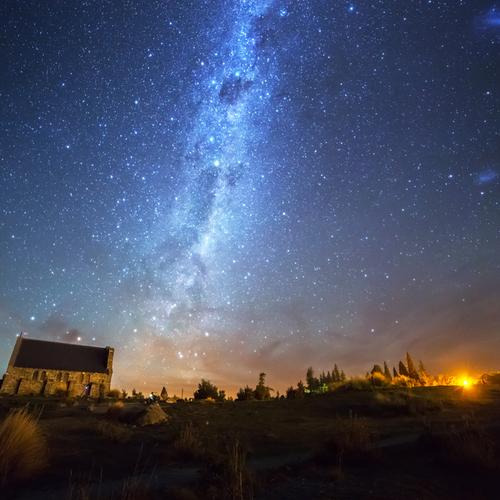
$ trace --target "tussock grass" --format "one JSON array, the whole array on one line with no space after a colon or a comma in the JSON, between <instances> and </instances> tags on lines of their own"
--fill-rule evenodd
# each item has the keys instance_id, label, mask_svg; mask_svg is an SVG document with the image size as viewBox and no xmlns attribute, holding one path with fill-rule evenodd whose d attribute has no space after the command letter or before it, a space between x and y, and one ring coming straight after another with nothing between
<instances>
[{"instance_id":1,"label":"tussock grass","mask_svg":"<svg viewBox=\"0 0 500 500\"><path fill-rule=\"evenodd\" d=\"M366 419L360 418L352 414L346 418L337 418L335 424L333 434L326 437L325 444L318 457L321 462L333 464L336 469L336 473L339 477L342 476L342 469L345 463L361 463L373 459L374 453L373 443L374 441L374 434Z\"/></svg>"},{"instance_id":2,"label":"tussock grass","mask_svg":"<svg viewBox=\"0 0 500 500\"><path fill-rule=\"evenodd\" d=\"M497 447L494 439L483 426L472 418L468 418L457 424L453 424L444 432L433 432L430 430L420 441L422 447L436 453L442 463L449 466L462 469L466 471L474 470L479 472L494 471L499 469L499 459Z\"/></svg>"},{"instance_id":3,"label":"tussock grass","mask_svg":"<svg viewBox=\"0 0 500 500\"><path fill-rule=\"evenodd\" d=\"M99 434L106 439L115 443L124 443L130 440L132 436L132 431L124 425L112 422L106 421L99 421L96 426L96 429Z\"/></svg>"},{"instance_id":4,"label":"tussock grass","mask_svg":"<svg viewBox=\"0 0 500 500\"><path fill-rule=\"evenodd\" d=\"M238 437L232 437L226 441L225 446L214 461L209 466L207 470L207 479L208 485L206 489L206 498L214 499L235 500L250 500L254 498L254 480L247 467L247 452L246 448Z\"/></svg>"},{"instance_id":5,"label":"tussock grass","mask_svg":"<svg viewBox=\"0 0 500 500\"><path fill-rule=\"evenodd\" d=\"M48 452L46 440L38 423L38 418L28 412L27 408L11 411L0 424L0 485L4 486L25 479L31 478L43 469L47 462Z\"/></svg>"},{"instance_id":6,"label":"tussock grass","mask_svg":"<svg viewBox=\"0 0 500 500\"><path fill-rule=\"evenodd\" d=\"M204 449L203 444L196 429L189 420L181 429L177 438L174 442L174 449L182 456L186 458L199 458L203 453Z\"/></svg>"}]
</instances>

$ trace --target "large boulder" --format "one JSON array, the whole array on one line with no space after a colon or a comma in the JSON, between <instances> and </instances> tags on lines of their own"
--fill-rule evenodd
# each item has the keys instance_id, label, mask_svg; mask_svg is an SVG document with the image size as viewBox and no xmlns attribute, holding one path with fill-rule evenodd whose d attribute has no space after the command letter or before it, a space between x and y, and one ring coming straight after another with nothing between
<instances>
[{"instance_id":1,"label":"large boulder","mask_svg":"<svg viewBox=\"0 0 500 500\"><path fill-rule=\"evenodd\" d=\"M163 423L168 420L168 416L160 406L158 403L154 403L147 406L144 410L138 417L136 421L136 425L141 426L153 425Z\"/></svg>"}]
</instances>

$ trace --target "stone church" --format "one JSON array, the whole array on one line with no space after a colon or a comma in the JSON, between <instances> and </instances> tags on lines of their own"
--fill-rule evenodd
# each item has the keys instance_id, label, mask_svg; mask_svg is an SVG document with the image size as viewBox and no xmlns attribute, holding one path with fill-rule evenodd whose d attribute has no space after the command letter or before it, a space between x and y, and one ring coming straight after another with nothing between
<instances>
[{"instance_id":1,"label":"stone church","mask_svg":"<svg viewBox=\"0 0 500 500\"><path fill-rule=\"evenodd\" d=\"M16 341L7 369L0 387L0 394L21 395L45 395L62 394L77 396L104 397L109 391L111 382L114 349L110 347L98 347L41 340L27 338L22 335Z\"/></svg>"}]
</instances>

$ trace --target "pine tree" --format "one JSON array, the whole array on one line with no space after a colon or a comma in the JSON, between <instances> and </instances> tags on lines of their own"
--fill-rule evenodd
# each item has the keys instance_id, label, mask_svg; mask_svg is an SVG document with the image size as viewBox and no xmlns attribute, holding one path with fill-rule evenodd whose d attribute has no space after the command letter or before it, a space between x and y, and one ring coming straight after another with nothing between
<instances>
[{"instance_id":1,"label":"pine tree","mask_svg":"<svg viewBox=\"0 0 500 500\"><path fill-rule=\"evenodd\" d=\"M418 373L420 381L425 385L428 385L430 381L430 378L424 366L422 361L420 360L419 362Z\"/></svg>"},{"instance_id":2,"label":"pine tree","mask_svg":"<svg viewBox=\"0 0 500 500\"><path fill-rule=\"evenodd\" d=\"M312 392L316 391L319 387L319 380L315 377L314 376L314 371L312 367L309 367L307 371L306 376L307 387L310 392Z\"/></svg>"},{"instance_id":3,"label":"pine tree","mask_svg":"<svg viewBox=\"0 0 500 500\"><path fill-rule=\"evenodd\" d=\"M340 382L340 375L339 370L337 364L334 365L333 376L334 382Z\"/></svg>"},{"instance_id":4,"label":"pine tree","mask_svg":"<svg viewBox=\"0 0 500 500\"><path fill-rule=\"evenodd\" d=\"M342 370L340 374L340 382L345 382L346 380L346 376L343 370Z\"/></svg>"},{"instance_id":5,"label":"pine tree","mask_svg":"<svg viewBox=\"0 0 500 500\"><path fill-rule=\"evenodd\" d=\"M164 385L161 391L160 396L163 401L167 401L168 397L168 393L165 386Z\"/></svg>"},{"instance_id":6,"label":"pine tree","mask_svg":"<svg viewBox=\"0 0 500 500\"><path fill-rule=\"evenodd\" d=\"M408 371L409 377L415 380L419 379L417 370L416 369L415 365L409 353L407 351L406 355Z\"/></svg>"},{"instance_id":7,"label":"pine tree","mask_svg":"<svg viewBox=\"0 0 500 500\"><path fill-rule=\"evenodd\" d=\"M266 374L262 372L262 373L259 374L259 381L254 392L255 392L255 399L260 400L270 399L270 391L273 390L265 385L265 380Z\"/></svg>"},{"instance_id":8,"label":"pine tree","mask_svg":"<svg viewBox=\"0 0 500 500\"><path fill-rule=\"evenodd\" d=\"M408 371L406 367L402 361L400 361L399 364L399 375L408 377L409 375Z\"/></svg>"},{"instance_id":9,"label":"pine tree","mask_svg":"<svg viewBox=\"0 0 500 500\"><path fill-rule=\"evenodd\" d=\"M393 380L392 379L391 373L385 360L384 363L384 374L385 378L389 381Z\"/></svg>"},{"instance_id":10,"label":"pine tree","mask_svg":"<svg viewBox=\"0 0 500 500\"><path fill-rule=\"evenodd\" d=\"M398 373L395 367L393 365L393 378L397 378L398 377Z\"/></svg>"},{"instance_id":11,"label":"pine tree","mask_svg":"<svg viewBox=\"0 0 500 500\"><path fill-rule=\"evenodd\" d=\"M375 373L379 373L383 375L383 372L381 366L377 364L375 364L370 373L372 374L370 375L374 375Z\"/></svg>"},{"instance_id":12,"label":"pine tree","mask_svg":"<svg viewBox=\"0 0 500 500\"><path fill-rule=\"evenodd\" d=\"M296 397L299 398L303 398L305 394L305 388L303 383L300 379L299 382L297 384Z\"/></svg>"}]
</instances>

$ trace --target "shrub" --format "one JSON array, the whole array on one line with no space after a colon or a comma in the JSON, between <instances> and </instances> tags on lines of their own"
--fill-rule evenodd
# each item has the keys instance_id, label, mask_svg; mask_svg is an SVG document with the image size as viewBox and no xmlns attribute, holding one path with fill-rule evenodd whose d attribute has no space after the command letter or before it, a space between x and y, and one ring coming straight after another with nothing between
<instances>
[{"instance_id":1,"label":"shrub","mask_svg":"<svg viewBox=\"0 0 500 500\"><path fill-rule=\"evenodd\" d=\"M106 439L116 443L124 443L130 440L132 435L132 431L128 428L123 425L107 421L99 421L96 427L97 431L100 435Z\"/></svg>"},{"instance_id":2,"label":"shrub","mask_svg":"<svg viewBox=\"0 0 500 500\"><path fill-rule=\"evenodd\" d=\"M400 387L405 387L409 388L410 387L414 387L416 384L414 380L405 375L400 375L398 376L393 378L393 382L392 380L393 385Z\"/></svg>"},{"instance_id":3,"label":"shrub","mask_svg":"<svg viewBox=\"0 0 500 500\"><path fill-rule=\"evenodd\" d=\"M373 386L380 387L384 387L389 385L389 382L381 371L374 371L369 378L370 381Z\"/></svg>"},{"instance_id":4,"label":"shrub","mask_svg":"<svg viewBox=\"0 0 500 500\"><path fill-rule=\"evenodd\" d=\"M117 389L113 389L109 391L107 395L110 398L119 399L121 396L121 391Z\"/></svg>"},{"instance_id":5,"label":"shrub","mask_svg":"<svg viewBox=\"0 0 500 500\"><path fill-rule=\"evenodd\" d=\"M33 416L25 408L23 409L10 412L0 425L0 485L4 485L22 479L26 479L31 477L43 469L46 463L47 457L47 443L38 423L38 419Z\"/></svg>"},{"instance_id":6,"label":"shrub","mask_svg":"<svg viewBox=\"0 0 500 500\"><path fill-rule=\"evenodd\" d=\"M373 390L373 385L371 381L365 378L351 378L351 379L335 387L334 390L339 391L362 391Z\"/></svg>"},{"instance_id":7,"label":"shrub","mask_svg":"<svg viewBox=\"0 0 500 500\"><path fill-rule=\"evenodd\" d=\"M240 401L251 400L255 399L255 394L254 390L247 385L245 388L240 388L237 394L237 400Z\"/></svg>"},{"instance_id":8,"label":"shrub","mask_svg":"<svg viewBox=\"0 0 500 500\"><path fill-rule=\"evenodd\" d=\"M116 401L109 406L107 410L107 415L112 418L118 419L122 414L123 412L124 405L123 401Z\"/></svg>"},{"instance_id":9,"label":"shrub","mask_svg":"<svg viewBox=\"0 0 500 500\"><path fill-rule=\"evenodd\" d=\"M218 401L223 401L225 398L225 390L220 390L213 384L208 380L202 379L198 385L198 389L194 394L194 400L202 400L206 399L211 398Z\"/></svg>"}]
</instances>

